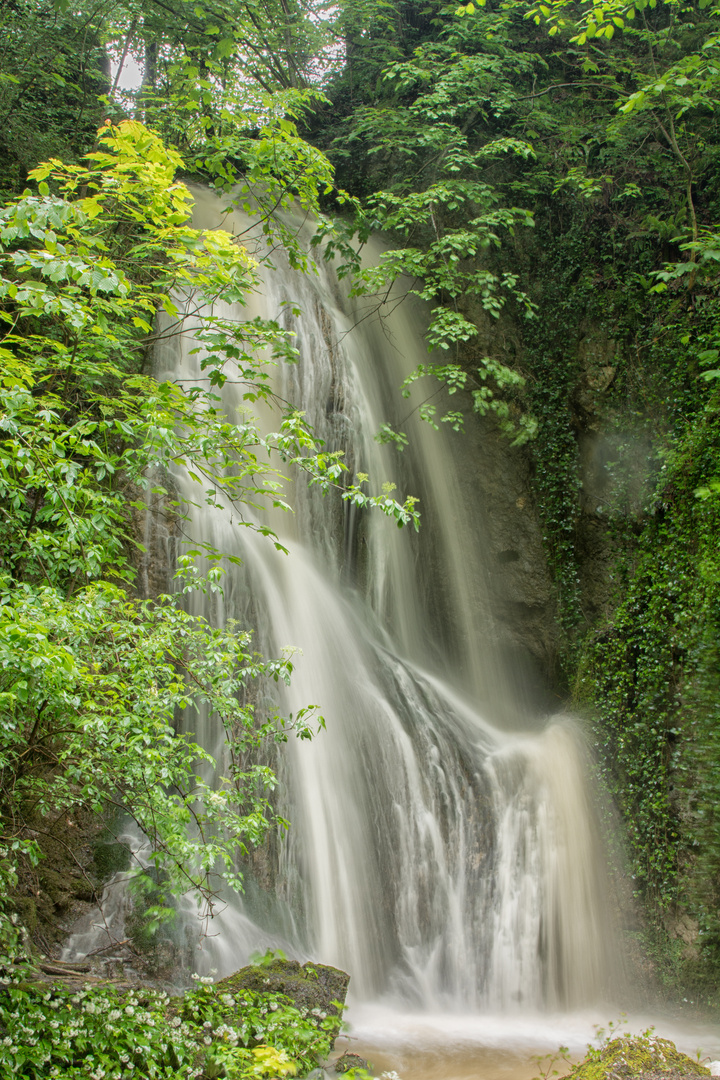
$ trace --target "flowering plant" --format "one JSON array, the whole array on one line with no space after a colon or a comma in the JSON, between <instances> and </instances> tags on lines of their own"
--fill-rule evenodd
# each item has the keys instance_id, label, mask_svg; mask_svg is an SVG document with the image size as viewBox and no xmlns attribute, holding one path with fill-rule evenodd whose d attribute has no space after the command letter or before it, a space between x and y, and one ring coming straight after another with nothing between
<instances>
[{"instance_id":1,"label":"flowering plant","mask_svg":"<svg viewBox=\"0 0 720 1080\"><path fill-rule=\"evenodd\" d=\"M88 983L79 991L27 981L22 973L3 976L0 987L0 1080L21 1077L33 1080L202 1080L256 1080L306 1074L330 1053L338 1020L317 1010L299 1010L283 994L244 992L235 995L223 993L208 980L202 980L182 998L169 998L167 993L142 989L123 991L111 986L93 987Z\"/></svg>"}]
</instances>

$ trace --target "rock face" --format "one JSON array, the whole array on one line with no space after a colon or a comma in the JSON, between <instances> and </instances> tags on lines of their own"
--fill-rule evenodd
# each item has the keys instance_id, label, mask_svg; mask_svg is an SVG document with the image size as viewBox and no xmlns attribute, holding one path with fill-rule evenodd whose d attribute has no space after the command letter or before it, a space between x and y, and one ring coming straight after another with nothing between
<instances>
[{"instance_id":1,"label":"rock face","mask_svg":"<svg viewBox=\"0 0 720 1080\"><path fill-rule=\"evenodd\" d=\"M236 993L243 990L284 994L291 999L298 1009L317 1010L330 1016L336 1016L338 1021L336 1035L339 1031L343 1006L345 1001L350 977L344 972L333 967L308 962L303 965L296 961L275 959L267 963L247 966L215 984L218 992Z\"/></svg>"},{"instance_id":2,"label":"rock face","mask_svg":"<svg viewBox=\"0 0 720 1080\"><path fill-rule=\"evenodd\" d=\"M534 707L554 681L558 649L557 598L543 545L543 527L539 518L533 475L534 447L513 445L510 438L502 434L494 416L467 416L462 443L466 455L466 467L458 480L463 498L476 506L481 524L477 540L485 553L489 639L483 646L496 648L517 680L525 683ZM468 371L481 370L486 357L494 357L518 371L524 367L523 327L511 317L492 318L477 300L466 296L464 312L477 328L477 336L466 346L463 359Z\"/></svg>"},{"instance_id":3,"label":"rock face","mask_svg":"<svg viewBox=\"0 0 720 1080\"><path fill-rule=\"evenodd\" d=\"M525 448L514 447L489 419L478 423L470 478L484 521L484 534L480 539L486 553L489 604L497 642L513 653L524 653L535 662L546 677L553 673L556 647L556 600L543 547L542 534L533 492L529 456Z\"/></svg>"}]
</instances>

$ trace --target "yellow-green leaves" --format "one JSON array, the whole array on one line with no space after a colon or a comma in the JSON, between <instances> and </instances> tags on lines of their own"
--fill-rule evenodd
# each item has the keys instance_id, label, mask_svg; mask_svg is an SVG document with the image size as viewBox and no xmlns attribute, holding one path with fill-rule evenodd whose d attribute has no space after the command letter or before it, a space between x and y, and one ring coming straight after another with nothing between
<instances>
[{"instance_id":1,"label":"yellow-green leaves","mask_svg":"<svg viewBox=\"0 0 720 1080\"><path fill-rule=\"evenodd\" d=\"M472 15L475 11L476 6L474 2L470 2L459 6L456 10L455 15L461 18L467 15ZM477 0L477 6L481 7L485 7L486 0Z\"/></svg>"}]
</instances>

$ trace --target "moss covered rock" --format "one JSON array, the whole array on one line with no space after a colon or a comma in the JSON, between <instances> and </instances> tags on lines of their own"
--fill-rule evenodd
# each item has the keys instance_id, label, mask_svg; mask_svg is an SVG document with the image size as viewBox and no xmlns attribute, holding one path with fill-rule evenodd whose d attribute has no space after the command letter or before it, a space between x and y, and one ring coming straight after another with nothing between
<instances>
[{"instance_id":1,"label":"moss covered rock","mask_svg":"<svg viewBox=\"0 0 720 1080\"><path fill-rule=\"evenodd\" d=\"M338 1018L338 1032L350 977L347 973L333 967L310 963L302 965L297 961L274 959L268 962L248 966L215 984L219 992L236 993L245 989L262 993L280 993L290 998L298 1009L313 1010Z\"/></svg>"},{"instance_id":2,"label":"moss covered rock","mask_svg":"<svg viewBox=\"0 0 720 1080\"><path fill-rule=\"evenodd\" d=\"M707 1077L711 1075L708 1068L679 1051L671 1041L652 1035L635 1036L624 1035L609 1042L598 1050L591 1050L587 1057L572 1070L567 1079L578 1080L649 1080L682 1080L686 1078Z\"/></svg>"},{"instance_id":3,"label":"moss covered rock","mask_svg":"<svg viewBox=\"0 0 720 1080\"><path fill-rule=\"evenodd\" d=\"M342 1075L356 1070L363 1069L370 1071L373 1069L370 1063L359 1055L350 1051L346 1051L334 1062L333 1067L336 1074Z\"/></svg>"}]
</instances>

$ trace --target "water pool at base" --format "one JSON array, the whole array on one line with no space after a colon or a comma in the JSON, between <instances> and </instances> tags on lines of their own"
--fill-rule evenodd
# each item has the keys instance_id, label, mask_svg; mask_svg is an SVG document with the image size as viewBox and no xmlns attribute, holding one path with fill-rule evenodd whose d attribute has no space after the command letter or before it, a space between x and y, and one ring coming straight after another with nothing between
<instances>
[{"instance_id":1,"label":"water pool at base","mask_svg":"<svg viewBox=\"0 0 720 1080\"><path fill-rule=\"evenodd\" d=\"M351 1050L371 1062L377 1074L394 1071L403 1080L529 1080L541 1074L536 1058L556 1053L561 1045L566 1047L573 1062L581 1060L595 1035L596 1025L607 1028L610 1019L616 1022L621 1015L618 1009L609 1009L562 1015L516 1014L488 1015L457 1015L397 1012L388 1007L361 1005L349 1009L350 1032L337 1042L337 1050ZM653 1027L658 1035L671 1040L684 1052L693 1057L699 1052L707 1064L720 1058L720 1024L687 1019L673 1019L634 1013L621 1028L636 1034ZM549 1067L561 1077L570 1070L568 1066L561 1059Z\"/></svg>"}]
</instances>

